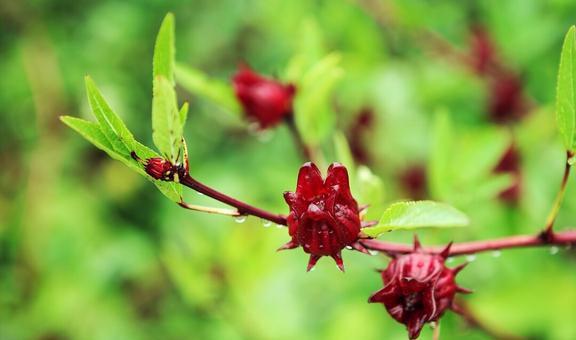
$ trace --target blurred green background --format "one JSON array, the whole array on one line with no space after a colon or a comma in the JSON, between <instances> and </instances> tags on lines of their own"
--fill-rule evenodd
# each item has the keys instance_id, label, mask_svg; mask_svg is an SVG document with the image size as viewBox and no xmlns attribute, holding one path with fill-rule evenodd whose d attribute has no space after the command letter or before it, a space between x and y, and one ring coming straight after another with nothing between
<instances>
[{"instance_id":1,"label":"blurred green background","mask_svg":"<svg viewBox=\"0 0 576 340\"><path fill-rule=\"evenodd\" d=\"M307 256L301 249L279 253L274 250L289 239L285 228L264 227L262 221L251 217L241 224L229 218L186 211L164 198L149 182L110 158L59 122L60 114L90 117L83 86L83 75L90 74L139 140L151 145L151 62L155 35L164 15L171 10L176 16L177 60L223 80L230 79L239 61L247 61L260 73L281 76L291 58L314 32L319 55L339 51L344 74L330 98L336 127L347 134L359 160L384 180L385 202L408 198L430 198L449 202L469 214L473 223L468 229L419 231L424 245L497 237L517 233L536 233L543 224L560 182L565 155L555 129L554 108L556 73L563 36L575 18L576 2L569 0L450 1L292 0L208 0L166 1L10 0L0 2L0 271L0 339L407 339L404 327L391 319L382 306L366 304L367 297L382 286L375 269L385 267L387 258L345 251L346 274L340 273L330 259L322 258L314 272L306 273ZM476 292L464 298L477 316L491 330L532 339L576 339L576 257L572 249L541 248L505 251L455 259L451 266L466 260L474 261L459 277L460 284ZM281 193L294 188L301 159L284 125L264 136L251 133L245 123L179 87L179 99L190 101L191 107L186 132L194 177L226 193L273 211L287 212ZM501 64L519 77L530 109L507 124L495 123L487 109L494 78L480 75L454 55L471 53L471 26L480 25L489 33ZM450 312L442 320L442 339L491 339ZM576 216L576 180L571 179L557 227L573 227ZM518 149L517 169L502 175L493 170L509 144ZM512 200L499 199L499 193L516 180L521 182L519 196ZM338 159L329 136L321 143L327 163ZM396 231L384 239L410 242L412 233ZM218 205L192 192L186 198L192 203ZM359 123L359 111L369 111L369 124ZM431 338L431 330L425 327L421 338Z\"/></svg>"}]
</instances>

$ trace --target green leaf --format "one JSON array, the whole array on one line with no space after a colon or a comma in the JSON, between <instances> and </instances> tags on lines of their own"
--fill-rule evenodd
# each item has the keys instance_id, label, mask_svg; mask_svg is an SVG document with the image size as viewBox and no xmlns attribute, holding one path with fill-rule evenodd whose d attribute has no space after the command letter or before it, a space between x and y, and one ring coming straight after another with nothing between
<instances>
[{"instance_id":1,"label":"green leaf","mask_svg":"<svg viewBox=\"0 0 576 340\"><path fill-rule=\"evenodd\" d=\"M171 83L164 76L160 75L154 78L153 89L152 114L153 138L154 143L160 152L167 156L174 163L181 147L181 141L183 132L182 117L183 113L178 110L175 91Z\"/></svg>"},{"instance_id":2,"label":"green leaf","mask_svg":"<svg viewBox=\"0 0 576 340\"><path fill-rule=\"evenodd\" d=\"M368 167L364 166L358 166L356 178L358 196L358 202L360 205L367 204L369 205L366 217L367 220L372 220L378 218L382 213L384 202L384 185L380 177L374 175Z\"/></svg>"},{"instance_id":3,"label":"green leaf","mask_svg":"<svg viewBox=\"0 0 576 340\"><path fill-rule=\"evenodd\" d=\"M169 81L171 85L174 85L175 43L174 15L172 13L168 13L165 17L162 23L157 36L155 44L153 62L153 77L163 76Z\"/></svg>"},{"instance_id":4,"label":"green leaf","mask_svg":"<svg viewBox=\"0 0 576 340\"><path fill-rule=\"evenodd\" d=\"M452 133L452 123L449 114L444 110L439 110L435 116L433 130L433 136L431 144L431 148L429 164L427 168L428 172L427 175L429 179L429 188L432 196L444 199L450 195L450 183L452 183L452 178L451 167L453 138Z\"/></svg>"},{"instance_id":5,"label":"green leaf","mask_svg":"<svg viewBox=\"0 0 576 340\"><path fill-rule=\"evenodd\" d=\"M103 133L98 123L93 122L78 118L69 116L61 116L60 120L68 126L77 132L94 145L99 149L104 151L111 156L117 159L121 159L124 157L115 151L109 141Z\"/></svg>"},{"instance_id":6,"label":"green leaf","mask_svg":"<svg viewBox=\"0 0 576 340\"><path fill-rule=\"evenodd\" d=\"M114 150L122 155L129 155L132 150L133 150L134 138L132 134L121 119L110 107L105 100L93 81L89 76L86 76L85 81L87 94L92 111L100 126L102 133L108 140Z\"/></svg>"},{"instance_id":7,"label":"green leaf","mask_svg":"<svg viewBox=\"0 0 576 340\"><path fill-rule=\"evenodd\" d=\"M558 128L562 137L567 150L573 151L576 145L575 137L576 123L576 27L572 26L566 35L562 49L558 74L557 93L557 102L556 113Z\"/></svg>"},{"instance_id":8,"label":"green leaf","mask_svg":"<svg viewBox=\"0 0 576 340\"><path fill-rule=\"evenodd\" d=\"M181 201L181 186L175 183L158 181L147 175L140 164L134 160L128 155L117 152L112 146L102 131L98 123L88 121L78 118L67 116L61 116L61 121L77 132L98 148L104 151L112 158L120 161L155 184L158 189L168 198L175 202ZM133 149L142 159L146 159L154 157L159 157L157 153L134 140Z\"/></svg>"},{"instance_id":9,"label":"green leaf","mask_svg":"<svg viewBox=\"0 0 576 340\"><path fill-rule=\"evenodd\" d=\"M296 50L293 57L289 61L282 78L290 82L298 82L309 67L322 58L325 53L324 40L321 30L317 22L310 18L306 18L302 22L300 31L296 40Z\"/></svg>"},{"instance_id":10,"label":"green leaf","mask_svg":"<svg viewBox=\"0 0 576 340\"><path fill-rule=\"evenodd\" d=\"M189 106L188 102L185 102L182 106L179 112L180 122L182 126L184 126L187 119L188 114Z\"/></svg>"},{"instance_id":11,"label":"green leaf","mask_svg":"<svg viewBox=\"0 0 576 340\"><path fill-rule=\"evenodd\" d=\"M393 204L385 210L377 226L365 228L361 231L370 236L375 237L385 232L402 229L411 229L423 227L458 227L467 225L469 221L466 215L455 208L447 204L431 201L412 201L408 202L400 202Z\"/></svg>"},{"instance_id":12,"label":"green leaf","mask_svg":"<svg viewBox=\"0 0 576 340\"><path fill-rule=\"evenodd\" d=\"M355 164L349 145L348 141L345 135L341 132L336 132L334 135L334 145L336 156L336 160L345 166L348 170L350 178L354 178L355 174Z\"/></svg>"},{"instance_id":13,"label":"green leaf","mask_svg":"<svg viewBox=\"0 0 576 340\"><path fill-rule=\"evenodd\" d=\"M181 143L183 131L183 126L187 112L187 106L183 110L178 110L176 94L174 87L175 57L174 18L173 14L168 13L163 21L156 39L153 62L153 88L152 117L153 139L154 143L161 153L168 157L171 161L175 162L181 148Z\"/></svg>"},{"instance_id":14,"label":"green leaf","mask_svg":"<svg viewBox=\"0 0 576 340\"><path fill-rule=\"evenodd\" d=\"M209 78L208 76L199 70L191 68L177 62L176 67L176 78L178 83L188 91L201 97L209 101L223 109L227 112L233 114L238 117L241 116L241 108L234 94L231 84L227 82L223 82L218 80Z\"/></svg>"},{"instance_id":15,"label":"green leaf","mask_svg":"<svg viewBox=\"0 0 576 340\"><path fill-rule=\"evenodd\" d=\"M298 94L295 99L295 118L297 127L303 138L306 143L312 145L317 145L323 141L333 130L335 123L335 115L331 106L332 96L334 88L337 83L343 76L343 71L339 65L341 56L333 52L312 66L304 75L302 79L298 84Z\"/></svg>"}]
</instances>

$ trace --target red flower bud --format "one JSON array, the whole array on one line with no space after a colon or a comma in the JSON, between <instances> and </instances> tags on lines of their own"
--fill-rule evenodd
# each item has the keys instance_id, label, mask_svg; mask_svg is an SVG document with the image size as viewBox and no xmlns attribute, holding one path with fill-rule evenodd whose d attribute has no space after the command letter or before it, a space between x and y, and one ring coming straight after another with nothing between
<instances>
[{"instance_id":1,"label":"red flower bud","mask_svg":"<svg viewBox=\"0 0 576 340\"><path fill-rule=\"evenodd\" d=\"M244 111L248 118L258 123L261 129L265 129L277 124L285 117L292 113L292 103L295 92L295 88L292 84L286 85L276 81L262 76L254 72L246 66L241 66L233 78L233 85L236 96L242 105Z\"/></svg>"},{"instance_id":2,"label":"red flower bud","mask_svg":"<svg viewBox=\"0 0 576 340\"><path fill-rule=\"evenodd\" d=\"M290 208L290 213L287 219L291 241L278 250L290 249L302 246L305 252L311 254L307 269L308 271L312 269L321 256L331 256L342 271L344 270L341 251L344 247L351 246L361 251L365 250L357 243L361 226L358 205L351 195L347 170L344 166L338 163L333 163L328 169L327 177L324 181L319 170L313 163L308 162L301 167L298 178L296 192L287 192L283 195Z\"/></svg>"},{"instance_id":3,"label":"red flower bud","mask_svg":"<svg viewBox=\"0 0 576 340\"><path fill-rule=\"evenodd\" d=\"M445 267L445 260L449 252L450 243L441 254L432 254L424 253L417 239L415 239L414 251L409 254L399 256L391 261L386 269L381 272L384 287L369 298L369 303L383 303L390 315L397 321L406 325L408 330L410 339L416 339L425 323L436 321L442 316L446 309L454 307L453 302L454 297L457 292L470 293L470 291L458 286L455 281L456 274L463 268L465 264L452 269Z\"/></svg>"},{"instance_id":4,"label":"red flower bud","mask_svg":"<svg viewBox=\"0 0 576 340\"><path fill-rule=\"evenodd\" d=\"M175 172L174 165L169 161L158 157L154 157L156 158L151 158L147 159L145 165L145 172L155 179L160 180L169 181L173 181Z\"/></svg>"}]
</instances>

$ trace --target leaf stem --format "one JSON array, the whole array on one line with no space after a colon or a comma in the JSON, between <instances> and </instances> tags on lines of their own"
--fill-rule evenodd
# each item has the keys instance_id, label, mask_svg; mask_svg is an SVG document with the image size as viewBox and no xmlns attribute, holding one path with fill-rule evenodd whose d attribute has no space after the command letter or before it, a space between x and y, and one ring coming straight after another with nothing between
<instances>
[{"instance_id":1,"label":"leaf stem","mask_svg":"<svg viewBox=\"0 0 576 340\"><path fill-rule=\"evenodd\" d=\"M567 185L567 183L570 173L571 168L570 159L574 156L574 152L570 151L567 151L566 156L566 160L563 178L561 183L559 192L558 192L552 208L547 218L543 235L547 237L551 236L553 232L553 226L557 216L563 200Z\"/></svg>"},{"instance_id":2,"label":"leaf stem","mask_svg":"<svg viewBox=\"0 0 576 340\"><path fill-rule=\"evenodd\" d=\"M540 235L519 235L490 240L456 243L451 246L448 256L450 257L463 255L474 254L489 251L496 251L504 249L556 245L558 246L563 245L569 246L576 245L576 230L570 230L561 232L554 233L551 238L545 238ZM409 253L413 251L413 245L387 242L371 239L360 240L360 242L365 248L383 252L392 257L397 255ZM441 253L445 246L434 246L425 248L424 251L435 254Z\"/></svg>"},{"instance_id":3,"label":"leaf stem","mask_svg":"<svg viewBox=\"0 0 576 340\"><path fill-rule=\"evenodd\" d=\"M196 191L235 208L237 209L238 216L243 215L249 215L256 216L280 225L287 225L286 218L282 215L271 213L262 209L255 207L231 197L216 190L194 179L188 174L180 179L180 183Z\"/></svg>"},{"instance_id":4,"label":"leaf stem","mask_svg":"<svg viewBox=\"0 0 576 340\"><path fill-rule=\"evenodd\" d=\"M240 216L240 214L235 208L234 210L230 209L226 209L211 207L202 206L189 204L183 201L182 201L178 203L178 205L186 209L196 211L209 213L214 214L218 214L228 216Z\"/></svg>"}]
</instances>

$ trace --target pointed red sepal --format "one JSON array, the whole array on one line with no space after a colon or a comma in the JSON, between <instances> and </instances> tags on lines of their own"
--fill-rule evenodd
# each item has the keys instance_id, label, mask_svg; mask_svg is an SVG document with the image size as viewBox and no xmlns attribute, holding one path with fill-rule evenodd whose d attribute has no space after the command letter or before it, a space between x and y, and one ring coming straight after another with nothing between
<instances>
[{"instance_id":1,"label":"pointed red sepal","mask_svg":"<svg viewBox=\"0 0 576 340\"><path fill-rule=\"evenodd\" d=\"M312 254L311 253L307 268L307 272L311 271L314 267L321 256Z\"/></svg>"},{"instance_id":2,"label":"pointed red sepal","mask_svg":"<svg viewBox=\"0 0 576 340\"><path fill-rule=\"evenodd\" d=\"M458 266L451 269L454 275L456 275L470 263L468 262L466 262L459 265Z\"/></svg>"},{"instance_id":3,"label":"pointed red sepal","mask_svg":"<svg viewBox=\"0 0 576 340\"><path fill-rule=\"evenodd\" d=\"M413 250L414 252L418 252L422 250L422 247L417 235L418 234L414 234L414 246Z\"/></svg>"},{"instance_id":4,"label":"pointed red sepal","mask_svg":"<svg viewBox=\"0 0 576 340\"><path fill-rule=\"evenodd\" d=\"M449 256L451 247L452 247L453 241L451 241L451 242L447 244L447 246L443 249L439 255L446 259Z\"/></svg>"},{"instance_id":5,"label":"pointed red sepal","mask_svg":"<svg viewBox=\"0 0 576 340\"><path fill-rule=\"evenodd\" d=\"M355 242L351 245L352 247L352 248L362 253L370 255L370 252L359 242Z\"/></svg>"},{"instance_id":6,"label":"pointed red sepal","mask_svg":"<svg viewBox=\"0 0 576 340\"><path fill-rule=\"evenodd\" d=\"M279 251L291 249L297 248L299 245L298 243L293 240L291 240L276 250Z\"/></svg>"},{"instance_id":7,"label":"pointed red sepal","mask_svg":"<svg viewBox=\"0 0 576 340\"><path fill-rule=\"evenodd\" d=\"M473 291L469 289L458 286L456 286L456 292L464 294L469 294L473 293Z\"/></svg>"},{"instance_id":8,"label":"pointed red sepal","mask_svg":"<svg viewBox=\"0 0 576 340\"><path fill-rule=\"evenodd\" d=\"M454 312L460 315L464 315L464 311L462 307L460 307L454 300L450 306L450 309Z\"/></svg>"},{"instance_id":9,"label":"pointed red sepal","mask_svg":"<svg viewBox=\"0 0 576 340\"><path fill-rule=\"evenodd\" d=\"M333 258L337 265L339 269L343 272L345 272L343 261L341 254L341 252L339 252L330 256Z\"/></svg>"}]
</instances>

